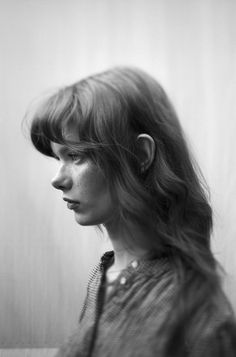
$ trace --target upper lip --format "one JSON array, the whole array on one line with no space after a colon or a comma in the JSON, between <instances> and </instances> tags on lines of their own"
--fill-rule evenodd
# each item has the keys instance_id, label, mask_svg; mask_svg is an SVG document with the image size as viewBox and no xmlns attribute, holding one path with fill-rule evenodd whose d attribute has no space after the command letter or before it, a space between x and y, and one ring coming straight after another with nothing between
<instances>
[{"instance_id":1,"label":"upper lip","mask_svg":"<svg viewBox=\"0 0 236 357\"><path fill-rule=\"evenodd\" d=\"M78 201L72 200L68 198L64 197L63 196L63 200L70 203L80 203Z\"/></svg>"}]
</instances>

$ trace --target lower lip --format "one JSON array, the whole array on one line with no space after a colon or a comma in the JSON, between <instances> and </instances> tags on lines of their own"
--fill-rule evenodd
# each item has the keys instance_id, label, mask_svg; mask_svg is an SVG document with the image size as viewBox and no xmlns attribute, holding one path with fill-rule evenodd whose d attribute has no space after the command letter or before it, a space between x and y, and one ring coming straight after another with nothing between
<instances>
[{"instance_id":1,"label":"lower lip","mask_svg":"<svg viewBox=\"0 0 236 357\"><path fill-rule=\"evenodd\" d=\"M77 210L79 207L79 203L72 203L68 202L67 205L68 209L73 210Z\"/></svg>"}]
</instances>

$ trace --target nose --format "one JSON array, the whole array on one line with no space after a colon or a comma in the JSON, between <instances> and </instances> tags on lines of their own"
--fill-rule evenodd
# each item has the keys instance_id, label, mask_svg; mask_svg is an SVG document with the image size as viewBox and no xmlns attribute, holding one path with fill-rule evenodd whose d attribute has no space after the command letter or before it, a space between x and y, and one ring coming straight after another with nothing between
<instances>
[{"instance_id":1,"label":"nose","mask_svg":"<svg viewBox=\"0 0 236 357\"><path fill-rule=\"evenodd\" d=\"M51 181L52 186L57 189L64 191L68 191L72 186L72 179L68 172L62 166L58 171L54 178Z\"/></svg>"}]
</instances>

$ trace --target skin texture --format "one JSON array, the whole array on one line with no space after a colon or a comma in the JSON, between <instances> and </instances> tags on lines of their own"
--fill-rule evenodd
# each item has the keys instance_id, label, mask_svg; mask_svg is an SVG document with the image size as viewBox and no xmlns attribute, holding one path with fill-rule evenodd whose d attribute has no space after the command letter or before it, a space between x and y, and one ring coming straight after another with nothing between
<instances>
[{"instance_id":1,"label":"skin texture","mask_svg":"<svg viewBox=\"0 0 236 357\"><path fill-rule=\"evenodd\" d=\"M57 143L52 142L51 146L55 156L59 161L59 168L55 176L52 180L53 187L62 191L63 195L63 199L67 199L79 202L72 207L68 204L70 208L74 210L75 219L79 224L84 226L91 225L105 224L111 220L114 213L114 205L111 198L106 180L102 172L94 164L89 158L80 156L65 146Z\"/></svg>"}]
</instances>

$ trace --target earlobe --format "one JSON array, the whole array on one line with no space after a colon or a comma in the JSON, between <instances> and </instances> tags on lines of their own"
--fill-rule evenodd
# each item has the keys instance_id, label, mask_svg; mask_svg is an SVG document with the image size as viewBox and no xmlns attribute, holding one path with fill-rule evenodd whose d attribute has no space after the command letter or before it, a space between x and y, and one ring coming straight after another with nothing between
<instances>
[{"instance_id":1,"label":"earlobe","mask_svg":"<svg viewBox=\"0 0 236 357\"><path fill-rule=\"evenodd\" d=\"M144 173L151 165L154 159L155 155L155 144L154 140L150 135L146 134L139 134L136 139L137 143L137 152L140 164L140 168L142 173Z\"/></svg>"}]
</instances>

